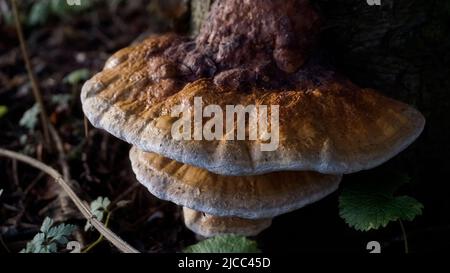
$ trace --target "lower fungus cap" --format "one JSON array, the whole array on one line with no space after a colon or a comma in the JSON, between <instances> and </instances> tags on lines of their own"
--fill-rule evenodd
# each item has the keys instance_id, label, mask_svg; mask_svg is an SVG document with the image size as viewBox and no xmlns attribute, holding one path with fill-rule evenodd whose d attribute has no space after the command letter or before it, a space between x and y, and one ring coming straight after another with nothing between
<instances>
[{"instance_id":1,"label":"lower fungus cap","mask_svg":"<svg viewBox=\"0 0 450 273\"><path fill-rule=\"evenodd\" d=\"M270 226L273 220L269 219L256 219L252 220L235 217L220 217L197 211L184 207L183 210L184 221L186 226L192 231L199 235L206 237L212 237L221 235L232 234L249 237L250 236L255 236Z\"/></svg>"},{"instance_id":2,"label":"lower fungus cap","mask_svg":"<svg viewBox=\"0 0 450 273\"><path fill-rule=\"evenodd\" d=\"M338 175L327 175L311 172L280 172L254 176L226 176L218 175L196 167L177 162L153 153L146 153L134 147L129 151L133 170L139 182L146 186L150 192L160 199L171 201L182 206L216 216L235 217L250 219L271 218L300 208L323 198L335 191L339 186L342 176Z\"/></svg>"}]
</instances>

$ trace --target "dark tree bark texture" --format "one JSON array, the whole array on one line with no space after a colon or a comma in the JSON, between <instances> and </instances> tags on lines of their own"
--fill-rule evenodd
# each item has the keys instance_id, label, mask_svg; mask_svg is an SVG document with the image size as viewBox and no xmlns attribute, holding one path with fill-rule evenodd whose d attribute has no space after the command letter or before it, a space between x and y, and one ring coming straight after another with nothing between
<instances>
[{"instance_id":1,"label":"dark tree bark texture","mask_svg":"<svg viewBox=\"0 0 450 273\"><path fill-rule=\"evenodd\" d=\"M423 113L427 119L427 125L425 131L416 143L392 162L391 166L409 174L413 179L423 196L419 197L429 201L437 210L450 210L449 203L445 201L448 191L443 178L449 173L450 133L449 110L450 102L450 39L450 2L435 0L382 0L382 6L371 6L360 0L315 0L325 20L321 44L328 60L353 81L361 86L375 88L386 95L413 105Z\"/></svg>"}]
</instances>

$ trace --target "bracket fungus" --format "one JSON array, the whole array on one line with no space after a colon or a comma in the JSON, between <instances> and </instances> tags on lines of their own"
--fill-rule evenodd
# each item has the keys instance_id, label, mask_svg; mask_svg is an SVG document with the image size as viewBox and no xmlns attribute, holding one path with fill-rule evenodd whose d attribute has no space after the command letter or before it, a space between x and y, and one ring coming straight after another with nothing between
<instances>
[{"instance_id":1,"label":"bracket fungus","mask_svg":"<svg viewBox=\"0 0 450 273\"><path fill-rule=\"evenodd\" d=\"M84 112L92 124L133 145L130 156L137 179L159 198L184 206L185 224L194 231L205 236L227 233L255 235L269 226L272 218L319 200L336 190L343 175L376 167L390 159L407 147L419 136L425 126L425 120L419 112L406 104L387 98L373 90L360 88L338 73L323 68L310 58L320 27L320 18L307 0L261 0L257 1L235 0L216 1L198 36L192 39L171 34L151 37L139 44L120 50L107 61L104 70L85 83L81 96ZM189 110L188 119L195 120L193 101L200 97L206 105L214 105L224 108L228 105L279 105L279 144L274 151L261 151L260 146L265 140L231 140L222 135L211 140L199 139L175 139L172 129L177 120L170 114L176 106L182 105ZM247 133L253 129L249 124L245 124Z\"/></svg>"}]
</instances>

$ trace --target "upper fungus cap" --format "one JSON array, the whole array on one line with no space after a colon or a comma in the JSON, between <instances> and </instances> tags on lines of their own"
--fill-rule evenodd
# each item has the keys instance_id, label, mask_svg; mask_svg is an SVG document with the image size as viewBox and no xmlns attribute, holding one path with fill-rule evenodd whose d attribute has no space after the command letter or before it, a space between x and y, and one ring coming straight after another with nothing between
<instances>
[{"instance_id":1,"label":"upper fungus cap","mask_svg":"<svg viewBox=\"0 0 450 273\"><path fill-rule=\"evenodd\" d=\"M134 147L129 151L133 170L139 182L146 186L150 192L160 199L171 201L185 207L217 216L251 219L271 218L297 209L320 200L337 189L341 180L342 176L338 175L327 175L311 172L278 172L255 176L224 176L209 172L207 170L180 163L153 153L146 153Z\"/></svg>"},{"instance_id":2,"label":"upper fungus cap","mask_svg":"<svg viewBox=\"0 0 450 273\"><path fill-rule=\"evenodd\" d=\"M237 92L233 90L221 89L209 80L199 80L188 85L177 93L165 98L162 102L148 103L155 99L153 91L146 92L134 85L120 91L113 87L98 92L89 88L90 84L95 85L96 78L86 85L83 91L83 105L86 114L93 124L136 146L145 151L151 151L180 162L200 167L219 174L228 175L252 175L284 170L308 170L332 174L349 173L372 168L388 160L404 149L417 138L424 126L424 119L420 113L407 105L384 97L373 91L359 88L346 81L337 80L334 76L322 77L317 73L305 75L300 87L292 90L263 90L253 89L247 92ZM172 136L172 126L178 119L171 117L171 109L177 105L188 105L192 108L195 97L201 97L204 104L217 104L223 107L228 104L257 105L280 105L279 116L279 140L278 149L270 152L261 151L261 141L215 140L211 141L175 140Z\"/></svg>"},{"instance_id":3,"label":"upper fungus cap","mask_svg":"<svg viewBox=\"0 0 450 273\"><path fill-rule=\"evenodd\" d=\"M140 44L121 50L109 59L103 71L84 84L81 96L84 112L93 125L103 129L145 151L153 152L180 162L200 167L221 175L253 175L284 170L301 170L332 174L350 173L375 167L390 159L411 144L422 132L425 122L424 118L419 112L405 104L385 97L372 90L360 88L335 73L308 64L307 60L318 30L318 17L306 0L285 0L281 5L274 0L247 1L224 0L216 2L198 37L193 40L173 35L165 35L150 38ZM245 140L174 140L170 129L176 120L170 116L173 108L179 104L193 107L194 97L201 97L205 105L219 105L223 108L227 105L279 105L279 145L275 151L261 151L261 141Z\"/></svg>"}]
</instances>

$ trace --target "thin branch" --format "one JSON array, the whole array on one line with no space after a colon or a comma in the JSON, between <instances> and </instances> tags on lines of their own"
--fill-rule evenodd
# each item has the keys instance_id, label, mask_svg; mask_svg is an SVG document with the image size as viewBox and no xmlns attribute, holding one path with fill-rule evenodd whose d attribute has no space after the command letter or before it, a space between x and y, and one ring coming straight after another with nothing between
<instances>
[{"instance_id":1,"label":"thin branch","mask_svg":"<svg viewBox=\"0 0 450 273\"><path fill-rule=\"evenodd\" d=\"M52 124L49 124L49 128L50 132L58 153L58 160L61 167L62 172L64 180L72 187L77 194L78 192L79 186L77 182L71 179L69 164L67 162L66 158L66 154L64 150L63 143L57 131ZM66 192L62 190L62 192L58 194L58 200L61 210L63 216L73 216L77 217L79 215L70 200L70 198ZM80 243L84 243L84 236L78 229L74 234L74 236Z\"/></svg>"},{"instance_id":2,"label":"thin branch","mask_svg":"<svg viewBox=\"0 0 450 273\"><path fill-rule=\"evenodd\" d=\"M5 157L23 162L44 172L54 178L57 183L61 186L75 204L76 206L87 220L90 221L91 225L95 228L108 240L121 251L125 253L139 253L138 251L129 245L109 229L103 225L103 223L96 218L85 204L75 193L67 182L63 179L61 174L57 171L51 167L37 160L27 156L0 148L0 156Z\"/></svg>"},{"instance_id":3,"label":"thin branch","mask_svg":"<svg viewBox=\"0 0 450 273\"><path fill-rule=\"evenodd\" d=\"M26 44L23 33L22 27L20 22L20 18L17 6L16 0L11 0L12 7L14 20L18 37L20 43L20 47L25 63L28 75L31 83L33 94L40 110L40 115L45 142L45 143L50 144L50 138L48 124L49 126L49 121L48 116L46 111L41 93L35 76L33 71Z\"/></svg>"},{"instance_id":4,"label":"thin branch","mask_svg":"<svg viewBox=\"0 0 450 273\"><path fill-rule=\"evenodd\" d=\"M66 160L66 155L64 150L63 143L58 133L54 127L50 124L49 125L49 130L54 141L56 148L57 149L59 158L58 159L59 163L61 166L63 176L66 181L70 184L72 184L71 181L70 170Z\"/></svg>"}]
</instances>

